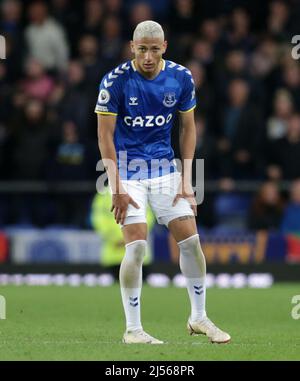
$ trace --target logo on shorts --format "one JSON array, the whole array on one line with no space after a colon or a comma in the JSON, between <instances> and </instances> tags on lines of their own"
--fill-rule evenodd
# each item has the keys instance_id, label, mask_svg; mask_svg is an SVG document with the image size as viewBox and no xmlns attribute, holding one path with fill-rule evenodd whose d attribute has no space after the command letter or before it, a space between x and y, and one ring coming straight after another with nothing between
<instances>
[{"instance_id":1,"label":"logo on shorts","mask_svg":"<svg viewBox=\"0 0 300 381\"><path fill-rule=\"evenodd\" d=\"M175 93L167 92L169 93L165 93L164 96L163 104L167 107L173 107L176 103L177 102L176 98Z\"/></svg>"},{"instance_id":2,"label":"logo on shorts","mask_svg":"<svg viewBox=\"0 0 300 381\"><path fill-rule=\"evenodd\" d=\"M101 104L105 104L109 102L110 98L110 93L105 89L101 89L100 94L99 92L98 102Z\"/></svg>"}]
</instances>

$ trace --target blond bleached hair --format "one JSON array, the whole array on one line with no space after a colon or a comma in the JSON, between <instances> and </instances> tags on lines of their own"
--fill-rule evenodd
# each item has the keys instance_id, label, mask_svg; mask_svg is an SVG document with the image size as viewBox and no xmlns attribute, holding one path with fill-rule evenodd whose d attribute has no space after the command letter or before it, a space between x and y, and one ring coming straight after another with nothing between
<instances>
[{"instance_id":1,"label":"blond bleached hair","mask_svg":"<svg viewBox=\"0 0 300 381\"><path fill-rule=\"evenodd\" d=\"M135 29L133 35L133 41L141 40L143 38L158 38L164 40L164 32L160 24L154 21L150 20L146 20L138 24Z\"/></svg>"}]
</instances>

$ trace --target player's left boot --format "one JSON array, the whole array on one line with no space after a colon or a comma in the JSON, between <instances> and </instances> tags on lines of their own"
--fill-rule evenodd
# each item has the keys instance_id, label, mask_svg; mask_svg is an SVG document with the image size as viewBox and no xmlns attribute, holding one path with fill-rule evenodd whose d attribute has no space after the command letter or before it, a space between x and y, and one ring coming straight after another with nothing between
<instances>
[{"instance_id":1,"label":"player's left boot","mask_svg":"<svg viewBox=\"0 0 300 381\"><path fill-rule=\"evenodd\" d=\"M208 317L204 317L204 318L200 320L195 322L191 322L189 318L187 325L187 327L190 334L190 335L199 334L205 334L209 339L212 343L226 343L230 342L231 338L229 334L225 332L220 329L214 324L212 322Z\"/></svg>"}]
</instances>

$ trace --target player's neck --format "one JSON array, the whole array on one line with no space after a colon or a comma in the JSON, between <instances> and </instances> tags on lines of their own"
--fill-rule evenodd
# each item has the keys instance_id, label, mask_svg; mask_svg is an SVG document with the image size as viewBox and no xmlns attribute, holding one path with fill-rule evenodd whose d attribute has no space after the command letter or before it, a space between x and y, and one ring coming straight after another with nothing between
<instances>
[{"instance_id":1,"label":"player's neck","mask_svg":"<svg viewBox=\"0 0 300 381\"><path fill-rule=\"evenodd\" d=\"M151 80L158 76L158 75L162 69L164 64L163 59L160 60L159 64L156 69L156 70L150 73L146 72L143 71L137 64L135 59L134 58L133 62L136 69L139 73L147 79Z\"/></svg>"}]
</instances>

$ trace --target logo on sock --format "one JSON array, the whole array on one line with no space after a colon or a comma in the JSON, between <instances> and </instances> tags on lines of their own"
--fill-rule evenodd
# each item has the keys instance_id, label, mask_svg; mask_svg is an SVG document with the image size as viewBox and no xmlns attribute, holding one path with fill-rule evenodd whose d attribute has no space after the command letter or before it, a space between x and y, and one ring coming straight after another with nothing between
<instances>
[{"instance_id":1,"label":"logo on sock","mask_svg":"<svg viewBox=\"0 0 300 381\"><path fill-rule=\"evenodd\" d=\"M195 294L200 295L203 293L203 288L202 290L203 287L202 286L198 286L194 285Z\"/></svg>"},{"instance_id":2,"label":"logo on sock","mask_svg":"<svg viewBox=\"0 0 300 381\"><path fill-rule=\"evenodd\" d=\"M130 303L131 306L134 307L138 306L138 297L132 298L134 297L129 297Z\"/></svg>"}]
</instances>

